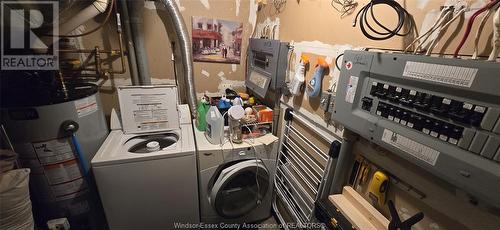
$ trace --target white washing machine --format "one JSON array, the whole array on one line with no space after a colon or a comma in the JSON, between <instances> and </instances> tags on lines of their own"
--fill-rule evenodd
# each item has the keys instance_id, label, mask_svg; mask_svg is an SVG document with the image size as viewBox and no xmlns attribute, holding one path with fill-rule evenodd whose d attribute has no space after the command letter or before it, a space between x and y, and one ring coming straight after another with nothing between
<instances>
[{"instance_id":1,"label":"white washing machine","mask_svg":"<svg viewBox=\"0 0 500 230\"><path fill-rule=\"evenodd\" d=\"M187 105L177 105L177 92L175 87L169 86L157 86L153 87L128 87L119 89L119 96L122 118L121 129L113 129L91 162L93 171L110 230L163 229L173 229L175 222L183 224L192 223L199 223L199 208L195 144L189 109ZM111 117L112 128L121 122L116 122L116 116Z\"/></svg>"},{"instance_id":2,"label":"white washing machine","mask_svg":"<svg viewBox=\"0 0 500 230\"><path fill-rule=\"evenodd\" d=\"M271 216L273 193L273 180L276 168L276 160L279 143L278 138L270 134L253 140L248 140L240 144L233 144L226 142L223 146L210 144L203 133L195 129L195 134L199 168L200 220L204 223L253 223Z\"/></svg>"}]
</instances>

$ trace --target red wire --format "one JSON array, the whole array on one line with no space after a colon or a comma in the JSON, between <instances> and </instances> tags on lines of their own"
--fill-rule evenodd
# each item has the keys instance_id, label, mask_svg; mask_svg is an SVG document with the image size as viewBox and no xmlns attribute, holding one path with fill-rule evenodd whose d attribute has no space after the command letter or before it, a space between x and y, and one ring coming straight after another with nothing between
<instances>
[{"instance_id":1,"label":"red wire","mask_svg":"<svg viewBox=\"0 0 500 230\"><path fill-rule=\"evenodd\" d=\"M491 2L486 5L485 6L474 13L469 20L467 25L466 30L460 43L456 49L454 53L454 57L457 58L459 53L461 49L465 43L471 31L475 18L485 11L489 9L498 3L500 0L491 0Z\"/></svg>"}]
</instances>

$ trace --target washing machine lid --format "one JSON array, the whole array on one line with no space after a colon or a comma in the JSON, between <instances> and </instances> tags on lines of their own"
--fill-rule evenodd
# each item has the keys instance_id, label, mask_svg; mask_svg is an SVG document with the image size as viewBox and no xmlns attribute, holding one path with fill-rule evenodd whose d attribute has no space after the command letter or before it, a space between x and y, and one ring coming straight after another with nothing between
<instances>
[{"instance_id":1,"label":"washing machine lid","mask_svg":"<svg viewBox=\"0 0 500 230\"><path fill-rule=\"evenodd\" d=\"M177 90L176 86L170 85L157 85L153 86L122 86L118 87L118 93L122 122L122 126L124 133L128 134L135 133L144 133L164 131L179 129L179 120Z\"/></svg>"},{"instance_id":2,"label":"washing machine lid","mask_svg":"<svg viewBox=\"0 0 500 230\"><path fill-rule=\"evenodd\" d=\"M219 215L226 218L237 218L246 215L260 205L268 191L270 182L269 172L261 160L246 160L230 166L222 170L215 181L210 193L210 203Z\"/></svg>"}]
</instances>

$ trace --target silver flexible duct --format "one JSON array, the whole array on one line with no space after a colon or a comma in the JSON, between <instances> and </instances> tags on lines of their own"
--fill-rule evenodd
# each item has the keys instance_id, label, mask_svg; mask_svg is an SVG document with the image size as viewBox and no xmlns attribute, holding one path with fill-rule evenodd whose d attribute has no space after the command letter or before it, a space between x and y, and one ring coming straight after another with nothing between
<instances>
[{"instance_id":1,"label":"silver flexible duct","mask_svg":"<svg viewBox=\"0 0 500 230\"><path fill-rule=\"evenodd\" d=\"M168 12L169 19L161 18L168 31L173 28L175 36L169 36L169 38L174 44L173 49L174 55L180 55L180 63L177 59L175 63L176 66L177 76L180 81L180 86L181 96L186 99L191 111L192 117L196 119L197 111L197 101L194 80L193 63L191 43L183 18L174 0L156 0L156 2L162 6Z\"/></svg>"}]
</instances>

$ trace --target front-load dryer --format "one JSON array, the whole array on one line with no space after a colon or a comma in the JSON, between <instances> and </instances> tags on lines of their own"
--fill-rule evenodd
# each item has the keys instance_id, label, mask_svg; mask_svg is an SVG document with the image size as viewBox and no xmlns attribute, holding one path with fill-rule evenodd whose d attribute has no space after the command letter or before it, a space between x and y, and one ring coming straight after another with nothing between
<instances>
[{"instance_id":1,"label":"front-load dryer","mask_svg":"<svg viewBox=\"0 0 500 230\"><path fill-rule=\"evenodd\" d=\"M234 223L253 223L271 216L273 193L273 180L276 168L276 159L278 147L278 138L270 134L253 140L248 140L240 144L232 144L226 141L224 145L214 145L209 143L202 132L195 130L199 170L200 219L202 223L218 224L223 223L227 224Z\"/></svg>"},{"instance_id":2,"label":"front-load dryer","mask_svg":"<svg viewBox=\"0 0 500 230\"><path fill-rule=\"evenodd\" d=\"M156 87L134 87L130 89L120 89L119 94L122 122L116 122L116 116L112 116L111 124L121 124L121 128L115 128L109 135L91 162L94 175L110 230L163 229L174 229L176 224L199 224L199 210L197 170L195 144L189 109L187 105L177 105L176 90L174 86Z\"/></svg>"}]
</instances>

